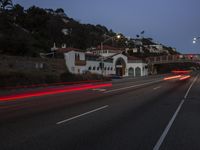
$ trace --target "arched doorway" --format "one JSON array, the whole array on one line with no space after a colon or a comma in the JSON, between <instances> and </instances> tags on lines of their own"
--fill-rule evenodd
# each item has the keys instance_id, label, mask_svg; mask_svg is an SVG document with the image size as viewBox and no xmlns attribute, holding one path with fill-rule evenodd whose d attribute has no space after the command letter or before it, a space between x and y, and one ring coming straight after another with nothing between
<instances>
[{"instance_id":1,"label":"arched doorway","mask_svg":"<svg viewBox=\"0 0 200 150\"><path fill-rule=\"evenodd\" d=\"M130 76L134 76L134 70L131 66L128 71L128 75Z\"/></svg>"},{"instance_id":2,"label":"arched doorway","mask_svg":"<svg viewBox=\"0 0 200 150\"><path fill-rule=\"evenodd\" d=\"M126 64L123 58L118 58L116 61L115 67L116 69L116 75L121 76L125 75Z\"/></svg>"},{"instance_id":3,"label":"arched doorway","mask_svg":"<svg viewBox=\"0 0 200 150\"><path fill-rule=\"evenodd\" d=\"M141 68L140 67L136 67L135 72L135 76L137 77L141 76Z\"/></svg>"}]
</instances>

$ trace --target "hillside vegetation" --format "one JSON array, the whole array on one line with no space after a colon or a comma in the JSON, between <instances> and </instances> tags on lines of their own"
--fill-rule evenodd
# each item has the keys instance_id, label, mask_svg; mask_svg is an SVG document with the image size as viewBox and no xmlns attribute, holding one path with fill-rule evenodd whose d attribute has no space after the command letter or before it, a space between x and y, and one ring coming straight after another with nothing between
<instances>
[{"instance_id":1,"label":"hillside vegetation","mask_svg":"<svg viewBox=\"0 0 200 150\"><path fill-rule=\"evenodd\" d=\"M26 10L19 4L13 5L11 0L0 0L0 49L0 53L4 54L13 55L27 56L36 57L41 53L45 53L50 52L51 46L52 48L55 42L56 46L60 47L64 43L69 47L73 47L82 49L86 50L88 48L95 47L105 40L105 35L110 36L114 36L118 33L116 33L102 25L83 24L67 16L62 8L59 8L55 10L51 9L45 9L34 6L31 7ZM123 48L127 47L132 48L136 47L133 39L128 39L121 33L122 38L117 40L109 41L105 44L117 47ZM143 38L144 43L155 44L148 38ZM151 55L147 53L142 55L142 56ZM175 52L171 51L169 46L170 54ZM138 53L137 56L140 56Z\"/></svg>"}]
</instances>

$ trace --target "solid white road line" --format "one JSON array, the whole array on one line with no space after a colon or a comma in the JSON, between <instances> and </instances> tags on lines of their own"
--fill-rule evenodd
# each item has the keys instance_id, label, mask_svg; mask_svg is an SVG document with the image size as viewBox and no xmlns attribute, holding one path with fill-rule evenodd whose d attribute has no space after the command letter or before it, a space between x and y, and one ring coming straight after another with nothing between
<instances>
[{"instance_id":1,"label":"solid white road line","mask_svg":"<svg viewBox=\"0 0 200 150\"><path fill-rule=\"evenodd\" d=\"M182 106L184 102L184 98L179 105L176 111L168 124L161 136L156 144L153 149L154 150L159 150L160 147L164 140L166 136L174 121L176 117Z\"/></svg>"},{"instance_id":2,"label":"solid white road line","mask_svg":"<svg viewBox=\"0 0 200 150\"><path fill-rule=\"evenodd\" d=\"M193 85L196 81L198 77L198 74L188 89L184 97L184 99L186 99L189 93L189 92L191 89Z\"/></svg>"},{"instance_id":3,"label":"solid white road line","mask_svg":"<svg viewBox=\"0 0 200 150\"><path fill-rule=\"evenodd\" d=\"M153 90L156 90L162 87L160 86L153 88Z\"/></svg>"},{"instance_id":4,"label":"solid white road line","mask_svg":"<svg viewBox=\"0 0 200 150\"><path fill-rule=\"evenodd\" d=\"M191 84L188 89L184 97L184 98L179 105L173 116L169 122L161 136L154 147L153 150L159 150L159 149L163 142L171 127L179 112L182 106L185 101L185 100L187 97L189 92L196 81L198 77L198 74Z\"/></svg>"},{"instance_id":5,"label":"solid white road line","mask_svg":"<svg viewBox=\"0 0 200 150\"><path fill-rule=\"evenodd\" d=\"M131 86L125 87L120 88L107 91L103 92L106 93L111 93L112 92L119 91L132 88L137 87L138 87L151 84L154 83L156 83L164 80L157 80L155 81L149 82L141 84Z\"/></svg>"},{"instance_id":6,"label":"solid white road line","mask_svg":"<svg viewBox=\"0 0 200 150\"><path fill-rule=\"evenodd\" d=\"M58 125L64 123L65 123L74 119L79 118L88 114L101 110L106 108L110 105L106 105L104 106L103 106L99 108L89 111L84 113L70 118L60 121L56 123Z\"/></svg>"}]
</instances>

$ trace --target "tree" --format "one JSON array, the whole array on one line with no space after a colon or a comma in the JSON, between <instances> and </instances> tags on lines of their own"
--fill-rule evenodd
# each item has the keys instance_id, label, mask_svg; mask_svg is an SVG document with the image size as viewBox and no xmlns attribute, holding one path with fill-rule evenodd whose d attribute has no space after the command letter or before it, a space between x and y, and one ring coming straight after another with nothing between
<instances>
[{"instance_id":1,"label":"tree","mask_svg":"<svg viewBox=\"0 0 200 150\"><path fill-rule=\"evenodd\" d=\"M63 16L67 16L62 8L58 8L58 10L57 8L55 12L59 15Z\"/></svg>"},{"instance_id":2,"label":"tree","mask_svg":"<svg viewBox=\"0 0 200 150\"><path fill-rule=\"evenodd\" d=\"M23 22L25 22L25 26L24 27L30 31L33 32L37 32L43 30L45 30L46 26L46 22L48 21L49 17L49 16L45 10L35 6L34 6L30 7L30 8L26 10L27 14L26 20Z\"/></svg>"},{"instance_id":3,"label":"tree","mask_svg":"<svg viewBox=\"0 0 200 150\"><path fill-rule=\"evenodd\" d=\"M21 5L17 4L15 5L14 5L12 10L15 16L22 16L20 15L24 14L24 9Z\"/></svg>"},{"instance_id":4,"label":"tree","mask_svg":"<svg viewBox=\"0 0 200 150\"><path fill-rule=\"evenodd\" d=\"M12 9L13 7L13 5L12 0L0 0L0 12L3 11L4 11L8 9Z\"/></svg>"},{"instance_id":5,"label":"tree","mask_svg":"<svg viewBox=\"0 0 200 150\"><path fill-rule=\"evenodd\" d=\"M58 13L64 13L64 10L62 8L58 8L58 10L57 8L55 12Z\"/></svg>"},{"instance_id":6,"label":"tree","mask_svg":"<svg viewBox=\"0 0 200 150\"><path fill-rule=\"evenodd\" d=\"M18 24L23 24L23 23L25 16L24 9L21 5L17 4L15 6L14 4L12 11L14 19L14 23L18 23L16 24L20 23Z\"/></svg>"}]
</instances>

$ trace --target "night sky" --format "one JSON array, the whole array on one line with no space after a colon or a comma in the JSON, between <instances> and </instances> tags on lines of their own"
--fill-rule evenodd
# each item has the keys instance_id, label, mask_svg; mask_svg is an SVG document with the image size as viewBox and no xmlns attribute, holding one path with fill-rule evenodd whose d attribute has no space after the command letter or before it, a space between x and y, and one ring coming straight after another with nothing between
<instances>
[{"instance_id":1,"label":"night sky","mask_svg":"<svg viewBox=\"0 0 200 150\"><path fill-rule=\"evenodd\" d=\"M196 44L192 44L192 39L196 36L200 36L200 0L13 0L14 3L18 3L27 8L34 5L44 8L63 8L68 16L74 18L82 23L99 24L106 26L108 29L112 29L116 32L122 33L128 37L132 37L135 38L141 31L145 30L144 36L153 38L154 40L167 45L168 46L175 47L179 51L183 53L200 53L200 41Z\"/></svg>"}]
</instances>

